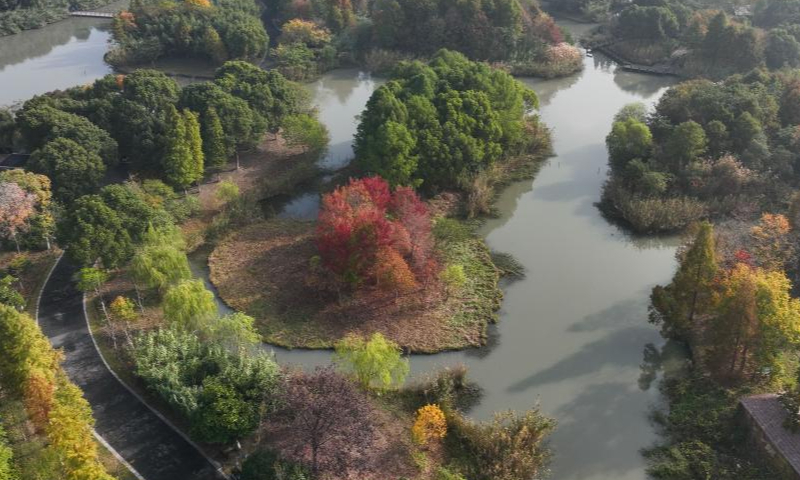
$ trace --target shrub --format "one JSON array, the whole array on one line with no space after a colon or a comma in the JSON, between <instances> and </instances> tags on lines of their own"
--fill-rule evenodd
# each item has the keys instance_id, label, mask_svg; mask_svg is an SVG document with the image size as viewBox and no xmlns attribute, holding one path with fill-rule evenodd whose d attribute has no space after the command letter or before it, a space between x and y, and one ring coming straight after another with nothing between
<instances>
[{"instance_id":1,"label":"shrub","mask_svg":"<svg viewBox=\"0 0 800 480\"><path fill-rule=\"evenodd\" d=\"M654 233L675 231L683 229L706 216L707 208L705 204L698 200L690 197L646 198L633 195L621 186L610 184L604 189L602 203L604 210L612 216L619 218L628 223L633 230L639 233Z\"/></svg>"},{"instance_id":2,"label":"shrub","mask_svg":"<svg viewBox=\"0 0 800 480\"><path fill-rule=\"evenodd\" d=\"M457 452L467 478L478 480L512 480L541 478L550 460L551 452L544 444L545 438L555 429L555 421L542 415L537 408L520 415L509 412L497 413L493 421L488 423L473 423L456 413L449 415L448 422L451 428L447 447Z\"/></svg>"},{"instance_id":3,"label":"shrub","mask_svg":"<svg viewBox=\"0 0 800 480\"><path fill-rule=\"evenodd\" d=\"M311 480L310 472L303 466L280 458L277 453L267 450L259 450L247 457L242 466L242 470L240 480Z\"/></svg>"},{"instance_id":4,"label":"shrub","mask_svg":"<svg viewBox=\"0 0 800 480\"><path fill-rule=\"evenodd\" d=\"M425 445L432 441L441 440L446 436L447 430L447 423L444 412L436 405L429 404L418 409L415 422L412 428L412 438L416 444Z\"/></svg>"},{"instance_id":5,"label":"shrub","mask_svg":"<svg viewBox=\"0 0 800 480\"><path fill-rule=\"evenodd\" d=\"M335 361L339 366L353 374L363 389L385 390L401 386L409 370L408 360L403 358L401 349L393 342L384 338L380 333L375 333L368 341L358 336L351 334L335 344Z\"/></svg>"}]
</instances>

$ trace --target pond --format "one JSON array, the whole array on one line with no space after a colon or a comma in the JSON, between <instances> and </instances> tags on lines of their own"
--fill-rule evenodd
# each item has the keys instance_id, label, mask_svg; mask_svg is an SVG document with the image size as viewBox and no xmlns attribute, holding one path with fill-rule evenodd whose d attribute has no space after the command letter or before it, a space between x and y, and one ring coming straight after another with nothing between
<instances>
[{"instance_id":1,"label":"pond","mask_svg":"<svg viewBox=\"0 0 800 480\"><path fill-rule=\"evenodd\" d=\"M17 105L35 95L51 91L89 83L113 71L103 60L110 37L109 29L111 22L107 19L80 18L72 17L39 29L25 31L15 35L0 36L0 107ZM102 10L115 11L127 4L127 0L122 0L106 6Z\"/></svg>"},{"instance_id":2,"label":"pond","mask_svg":"<svg viewBox=\"0 0 800 480\"><path fill-rule=\"evenodd\" d=\"M492 327L487 348L429 356L415 356L410 360L416 376L446 365L464 363L485 392L480 404L469 413L477 419L488 419L494 411L509 409L524 410L537 405L560 422L551 444L555 451L553 480L640 480L646 478L639 450L656 439L647 417L649 409L660 401L653 382L640 381L643 352L648 345L660 346L662 341L656 329L647 323L647 302L651 286L668 281L674 270L677 238L633 238L603 218L595 206L606 176L607 161L604 140L617 109L635 100L652 104L674 80L625 72L599 54L585 59L585 71L568 78L548 81L523 80L540 95L542 119L553 129L555 154L534 179L513 184L499 197L500 218L488 220L481 231L492 249L513 254L526 268L527 277L504 286L505 296L498 325ZM36 31L0 38L0 105L8 105L51 90L90 82L111 71L101 60L108 41L107 20L71 19ZM379 81L353 69L331 72L308 86L321 119L331 131L331 148L320 166L331 171L344 165L352 155L352 139L359 115ZM329 362L330 352L275 349L279 360L311 367ZM314 217L317 195L307 193L289 201L282 214L289 216ZM193 257L195 272L207 278L202 253ZM577 34L589 27L560 22Z\"/></svg>"}]
</instances>

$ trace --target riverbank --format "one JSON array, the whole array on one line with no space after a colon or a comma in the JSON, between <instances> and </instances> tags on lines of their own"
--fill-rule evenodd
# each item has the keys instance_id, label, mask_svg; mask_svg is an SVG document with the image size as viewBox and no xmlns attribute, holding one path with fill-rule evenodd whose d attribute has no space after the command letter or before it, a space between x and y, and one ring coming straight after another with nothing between
<instances>
[{"instance_id":1,"label":"riverbank","mask_svg":"<svg viewBox=\"0 0 800 480\"><path fill-rule=\"evenodd\" d=\"M96 0L70 0L67 5L62 5L46 7L42 4L35 7L14 9L0 12L0 37L17 34L23 31L43 28L71 17L71 11L90 10L106 12L117 12L123 3L128 4L127 0L120 1Z\"/></svg>"}]
</instances>

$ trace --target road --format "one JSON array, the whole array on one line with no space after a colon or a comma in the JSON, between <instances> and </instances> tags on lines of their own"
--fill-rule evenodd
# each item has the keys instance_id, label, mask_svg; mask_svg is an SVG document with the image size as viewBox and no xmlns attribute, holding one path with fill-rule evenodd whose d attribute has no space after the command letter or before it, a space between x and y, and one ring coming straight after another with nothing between
<instances>
[{"instance_id":1,"label":"road","mask_svg":"<svg viewBox=\"0 0 800 480\"><path fill-rule=\"evenodd\" d=\"M208 480L220 478L211 463L189 442L152 411L108 370L97 349L89 332L83 307L82 294L75 288L72 277L76 270L64 256L54 269L42 292L38 315L39 325L54 347L63 349L65 356L63 366L70 379L82 389L96 420L95 431L133 467L144 480Z\"/></svg>"}]
</instances>

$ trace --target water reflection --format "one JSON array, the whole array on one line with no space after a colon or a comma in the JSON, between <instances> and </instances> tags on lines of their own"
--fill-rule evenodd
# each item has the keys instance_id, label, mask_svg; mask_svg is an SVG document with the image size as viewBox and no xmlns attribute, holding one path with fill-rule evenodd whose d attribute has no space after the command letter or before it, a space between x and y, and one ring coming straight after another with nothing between
<instances>
[{"instance_id":1,"label":"water reflection","mask_svg":"<svg viewBox=\"0 0 800 480\"><path fill-rule=\"evenodd\" d=\"M314 105L318 108L320 121L327 127L330 135L330 143L328 151L320 165L325 169L334 170L345 166L353 157L352 143L354 133L358 123L358 116L363 110L373 91L385 81L374 78L367 73L345 69L331 72L306 87L312 96Z\"/></svg>"},{"instance_id":2,"label":"water reflection","mask_svg":"<svg viewBox=\"0 0 800 480\"><path fill-rule=\"evenodd\" d=\"M58 89L63 89L91 82L111 72L111 68L103 61L110 37L108 30L110 22L104 19L70 18L39 29L26 31L13 35L0 37L0 106L13 106L35 95ZM109 6L123 5L123 1Z\"/></svg>"}]
</instances>

